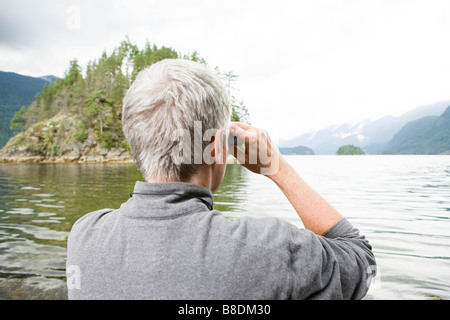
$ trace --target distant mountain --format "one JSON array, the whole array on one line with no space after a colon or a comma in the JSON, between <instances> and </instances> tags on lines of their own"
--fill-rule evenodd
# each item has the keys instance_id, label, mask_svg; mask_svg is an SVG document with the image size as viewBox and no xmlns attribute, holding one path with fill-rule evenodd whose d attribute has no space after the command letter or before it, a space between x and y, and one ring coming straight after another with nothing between
<instances>
[{"instance_id":1,"label":"distant mountain","mask_svg":"<svg viewBox=\"0 0 450 320\"><path fill-rule=\"evenodd\" d=\"M5 145L9 138L13 136L13 133L10 129L10 122L14 114L23 106L28 107L34 100L37 93L41 92L45 84L55 81L57 78L54 76L46 76L38 78L34 77L26 76L11 72L6 72L0 71L0 148Z\"/></svg>"},{"instance_id":2,"label":"distant mountain","mask_svg":"<svg viewBox=\"0 0 450 320\"><path fill-rule=\"evenodd\" d=\"M441 116L432 116L424 117L406 124L393 138L387 145L383 153L388 154L450 154L450 105Z\"/></svg>"},{"instance_id":3,"label":"distant mountain","mask_svg":"<svg viewBox=\"0 0 450 320\"><path fill-rule=\"evenodd\" d=\"M303 146L298 146L294 147L284 147L279 148L280 153L284 155L314 155L314 151L311 149L307 147Z\"/></svg>"},{"instance_id":4,"label":"distant mountain","mask_svg":"<svg viewBox=\"0 0 450 320\"><path fill-rule=\"evenodd\" d=\"M450 101L443 101L430 105L423 106L416 108L397 117L391 116L387 116L374 121L363 121L355 125L343 124L328 127L318 131L304 134L291 140L283 141L280 142L280 147L292 147L298 145L306 146L314 150L315 154L334 154L339 147L343 145L354 145L362 148L367 154L380 154L384 150L385 146L401 128L409 122L419 119L425 116L440 116L450 104Z\"/></svg>"},{"instance_id":5,"label":"distant mountain","mask_svg":"<svg viewBox=\"0 0 450 320\"><path fill-rule=\"evenodd\" d=\"M46 81L47 81L51 83L53 83L59 78L53 75L45 75L47 76L42 76L38 78Z\"/></svg>"}]
</instances>

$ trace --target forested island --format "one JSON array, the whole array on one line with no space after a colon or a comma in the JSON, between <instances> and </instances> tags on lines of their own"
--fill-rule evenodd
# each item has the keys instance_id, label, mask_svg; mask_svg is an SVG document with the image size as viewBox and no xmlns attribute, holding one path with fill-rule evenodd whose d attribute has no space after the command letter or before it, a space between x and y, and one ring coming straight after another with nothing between
<instances>
[{"instance_id":1,"label":"forested island","mask_svg":"<svg viewBox=\"0 0 450 320\"><path fill-rule=\"evenodd\" d=\"M364 155L365 153L360 147L352 145L344 145L346 146L342 146L337 150L336 155Z\"/></svg>"},{"instance_id":2,"label":"forested island","mask_svg":"<svg viewBox=\"0 0 450 320\"><path fill-rule=\"evenodd\" d=\"M152 45L148 42L142 50L127 38L109 54L105 51L101 57L88 63L84 72L76 59L72 60L63 78L45 84L41 92L36 95L34 101L27 107L22 107L11 119L11 128L19 133L8 141L0 153L0 161L7 162L67 162L132 161L130 149L122 131L121 118L122 101L127 90L141 70L161 60L171 58L182 58L207 64L205 60L195 51L190 54L182 54L171 48ZM248 122L249 115L244 103L236 98L230 89L238 77L231 72L222 72L218 67L214 69L228 87L232 102L232 121Z\"/></svg>"}]
</instances>

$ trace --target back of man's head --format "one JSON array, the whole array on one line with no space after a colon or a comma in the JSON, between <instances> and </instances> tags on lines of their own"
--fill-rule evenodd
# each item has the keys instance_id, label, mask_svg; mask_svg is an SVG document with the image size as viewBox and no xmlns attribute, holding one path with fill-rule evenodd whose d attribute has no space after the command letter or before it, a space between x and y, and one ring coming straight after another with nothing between
<instances>
[{"instance_id":1,"label":"back of man's head","mask_svg":"<svg viewBox=\"0 0 450 320\"><path fill-rule=\"evenodd\" d=\"M180 59L167 59L154 64L140 72L124 98L122 117L123 131L129 143L135 160L145 179L155 179L169 181L186 181L201 169L202 164L194 160L195 153L193 149L204 149L211 142L194 139L195 132L201 124L202 133L211 129L227 131L229 126L231 109L228 94L221 80L210 70L204 65L191 61Z\"/></svg>"}]
</instances>

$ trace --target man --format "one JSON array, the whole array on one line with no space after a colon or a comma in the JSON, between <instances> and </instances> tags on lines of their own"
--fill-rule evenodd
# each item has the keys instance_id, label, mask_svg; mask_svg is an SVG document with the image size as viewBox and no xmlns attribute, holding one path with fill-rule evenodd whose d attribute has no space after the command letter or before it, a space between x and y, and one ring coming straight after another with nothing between
<instances>
[{"instance_id":1,"label":"man","mask_svg":"<svg viewBox=\"0 0 450 320\"><path fill-rule=\"evenodd\" d=\"M67 278L69 299L361 299L366 294L375 263L370 245L358 231L315 191L309 187L279 153L265 131L240 123L230 123L230 102L224 87L218 78L203 65L184 60L164 60L141 72L127 93L123 105L123 130L130 144L133 155L146 182L137 182L131 198L117 210L107 209L87 214L74 224L68 240ZM305 229L300 229L285 221L275 218L242 218L236 221L229 220L213 208L213 193L220 187L226 167L228 131L245 143L245 149L240 149L235 145L230 148L241 164L254 173L265 175L281 189L303 222Z\"/></svg>"}]
</instances>

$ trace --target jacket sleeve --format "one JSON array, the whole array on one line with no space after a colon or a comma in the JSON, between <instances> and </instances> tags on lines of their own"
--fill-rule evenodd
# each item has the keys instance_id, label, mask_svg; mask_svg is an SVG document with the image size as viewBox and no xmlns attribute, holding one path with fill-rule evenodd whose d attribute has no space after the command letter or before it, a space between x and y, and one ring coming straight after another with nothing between
<instances>
[{"instance_id":1,"label":"jacket sleeve","mask_svg":"<svg viewBox=\"0 0 450 320\"><path fill-rule=\"evenodd\" d=\"M347 219L343 218L322 236L318 236L311 232L305 234L304 230L291 230L291 237L289 246L291 255L291 268L293 280L292 299L362 299L366 294L369 288L372 272L375 268L376 264L371 245Z\"/></svg>"}]
</instances>

